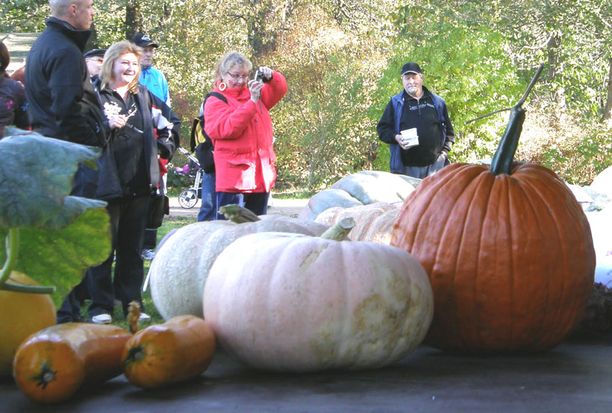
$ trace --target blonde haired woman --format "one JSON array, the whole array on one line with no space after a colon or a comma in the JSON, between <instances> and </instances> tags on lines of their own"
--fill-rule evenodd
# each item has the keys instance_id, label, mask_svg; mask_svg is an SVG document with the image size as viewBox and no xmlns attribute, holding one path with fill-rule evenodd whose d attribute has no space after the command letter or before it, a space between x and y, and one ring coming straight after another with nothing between
<instances>
[{"instance_id":1,"label":"blonde haired woman","mask_svg":"<svg viewBox=\"0 0 612 413\"><path fill-rule=\"evenodd\" d=\"M275 154L273 148L273 128L269 111L283 98L287 91L287 82L282 74L267 67L260 67L257 72L261 76L251 80L252 63L241 53L233 51L224 55L219 61L216 68L216 79L213 91L224 96L226 101L212 96L207 99L204 109L205 131L214 143L214 154L217 209L228 204L239 204L259 215L266 214L270 191L276 180ZM217 211L217 219L223 218Z\"/></svg>"},{"instance_id":2,"label":"blonde haired woman","mask_svg":"<svg viewBox=\"0 0 612 413\"><path fill-rule=\"evenodd\" d=\"M141 251L152 191L159 187L160 179L158 156L169 159L176 148L172 133L174 125L162 112L168 114L167 107L138 83L140 68L139 60L142 49L128 41L121 41L107 48L100 76L98 88L103 109L111 129L107 159L101 168L98 183L98 197L108 201L107 209L111 218L112 252L104 263L89 270L89 288L92 300L88 313L94 323L111 323L114 299L121 301L125 315L130 301L138 301L142 306L141 291L144 273ZM113 255L117 256L113 280L111 272ZM141 318L145 320L150 318L145 314Z\"/></svg>"}]
</instances>

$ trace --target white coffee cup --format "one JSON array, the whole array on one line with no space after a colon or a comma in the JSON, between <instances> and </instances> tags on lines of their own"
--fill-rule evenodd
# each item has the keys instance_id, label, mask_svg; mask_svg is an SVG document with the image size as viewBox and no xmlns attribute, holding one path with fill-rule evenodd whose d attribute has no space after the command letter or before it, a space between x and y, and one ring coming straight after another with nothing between
<instances>
[{"instance_id":1,"label":"white coffee cup","mask_svg":"<svg viewBox=\"0 0 612 413\"><path fill-rule=\"evenodd\" d=\"M419 139L418 135L417 130L416 128L411 128L409 129L403 130L400 132L402 136L402 146L405 148L419 145Z\"/></svg>"}]
</instances>

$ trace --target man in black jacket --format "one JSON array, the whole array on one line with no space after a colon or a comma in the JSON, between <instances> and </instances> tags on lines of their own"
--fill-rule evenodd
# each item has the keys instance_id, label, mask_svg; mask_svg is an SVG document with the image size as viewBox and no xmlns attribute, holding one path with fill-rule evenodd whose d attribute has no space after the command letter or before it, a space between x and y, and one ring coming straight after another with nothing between
<instances>
[{"instance_id":1,"label":"man in black jacket","mask_svg":"<svg viewBox=\"0 0 612 413\"><path fill-rule=\"evenodd\" d=\"M34 43L28 55L25 73L27 87L26 93L33 130L43 135L80 144L101 147L105 145L107 132L106 120L97 95L92 86L83 55L83 51L90 34L90 29L94 15L93 0L49 0L51 15L46 21L47 27ZM80 301L89 295L86 278L73 289L64 301L57 315L58 322L80 321ZM95 198L97 175L95 171L81 165L77 171L71 195Z\"/></svg>"},{"instance_id":2,"label":"man in black jacket","mask_svg":"<svg viewBox=\"0 0 612 413\"><path fill-rule=\"evenodd\" d=\"M392 173L402 174L418 178L424 178L435 173L449 163L448 154L454 141L454 131L445 101L440 97L423 86L424 75L419 65L413 62L405 63L400 72L403 90L391 98L377 126L377 131L380 139L390 145L390 169Z\"/></svg>"},{"instance_id":3,"label":"man in black jacket","mask_svg":"<svg viewBox=\"0 0 612 413\"><path fill-rule=\"evenodd\" d=\"M93 146L104 146L106 132L105 119L97 97L91 85L83 55L85 45L91 33L89 29L94 15L93 0L49 0L51 15L46 21L47 27L34 43L28 55L25 76L27 86L26 92L33 129L43 135L82 144Z\"/></svg>"}]
</instances>

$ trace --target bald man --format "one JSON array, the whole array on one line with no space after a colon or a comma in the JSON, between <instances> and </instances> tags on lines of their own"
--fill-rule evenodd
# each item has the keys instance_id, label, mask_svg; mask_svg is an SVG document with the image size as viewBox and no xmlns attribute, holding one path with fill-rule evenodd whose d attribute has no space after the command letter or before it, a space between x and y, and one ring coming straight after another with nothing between
<instances>
[{"instance_id":1,"label":"bald man","mask_svg":"<svg viewBox=\"0 0 612 413\"><path fill-rule=\"evenodd\" d=\"M106 133L105 119L90 81L83 55L85 45L91 33L90 29L94 15L93 0L49 0L51 15L46 21L46 28L34 43L28 55L25 72L26 92L33 129L46 136L92 146L104 146Z\"/></svg>"}]
</instances>

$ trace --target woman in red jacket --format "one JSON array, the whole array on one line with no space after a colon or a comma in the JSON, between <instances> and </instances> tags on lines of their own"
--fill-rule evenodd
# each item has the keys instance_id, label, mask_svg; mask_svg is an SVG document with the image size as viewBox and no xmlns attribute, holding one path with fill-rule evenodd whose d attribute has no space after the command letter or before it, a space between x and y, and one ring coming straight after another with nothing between
<instances>
[{"instance_id":1,"label":"woman in red jacket","mask_svg":"<svg viewBox=\"0 0 612 413\"><path fill-rule=\"evenodd\" d=\"M238 203L258 215L266 214L269 195L276 178L275 155L273 148L273 129L269 110L280 101L287 91L286 79L282 74L267 67L260 67L254 79L250 80L251 62L241 53L233 51L224 55L217 64L214 91L224 96L226 101L212 95L207 101L204 109L205 131L213 140L216 178L217 219L224 219L218 211L221 206Z\"/></svg>"}]
</instances>

